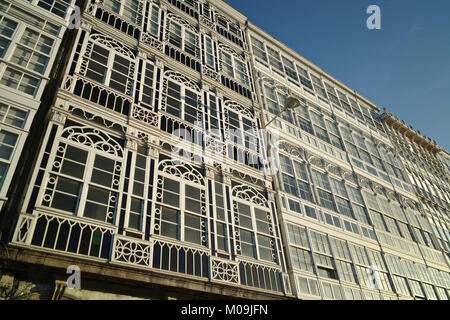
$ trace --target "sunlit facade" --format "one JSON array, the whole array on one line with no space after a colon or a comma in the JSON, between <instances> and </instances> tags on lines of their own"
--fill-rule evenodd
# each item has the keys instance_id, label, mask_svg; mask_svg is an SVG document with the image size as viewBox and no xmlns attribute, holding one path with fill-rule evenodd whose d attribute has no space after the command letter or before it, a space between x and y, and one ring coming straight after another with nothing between
<instances>
[{"instance_id":1,"label":"sunlit facade","mask_svg":"<svg viewBox=\"0 0 450 320\"><path fill-rule=\"evenodd\" d=\"M32 123L40 104L44 89L49 81L49 76L66 28L66 11L73 1L69 0L54 1L50 5L47 1L39 0L32 0L28 1L0 1L0 141L1 145L0 164L0 210L7 199L7 192L9 187Z\"/></svg>"}]
</instances>

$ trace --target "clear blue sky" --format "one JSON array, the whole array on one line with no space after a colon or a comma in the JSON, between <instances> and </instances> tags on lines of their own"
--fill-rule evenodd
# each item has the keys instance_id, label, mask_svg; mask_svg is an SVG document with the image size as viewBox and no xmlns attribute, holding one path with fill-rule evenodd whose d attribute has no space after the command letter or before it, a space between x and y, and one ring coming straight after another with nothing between
<instances>
[{"instance_id":1,"label":"clear blue sky","mask_svg":"<svg viewBox=\"0 0 450 320\"><path fill-rule=\"evenodd\" d=\"M312 1L298 0L224 0L248 17L250 21L304 56L340 81L369 99L381 107L385 107L424 135L433 139L440 145L450 151L450 0L316 0ZM368 30L365 22L369 16L366 12L367 6L377 4L381 10L381 30Z\"/></svg>"}]
</instances>

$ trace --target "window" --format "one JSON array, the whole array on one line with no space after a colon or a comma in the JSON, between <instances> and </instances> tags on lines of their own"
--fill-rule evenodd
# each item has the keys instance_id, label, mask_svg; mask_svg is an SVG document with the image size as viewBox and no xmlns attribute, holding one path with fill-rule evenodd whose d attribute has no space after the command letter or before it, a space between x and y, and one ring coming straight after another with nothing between
<instances>
[{"instance_id":1,"label":"window","mask_svg":"<svg viewBox=\"0 0 450 320\"><path fill-rule=\"evenodd\" d=\"M33 96L36 94L40 81L40 79L28 75L23 72L17 70L9 67L7 67L0 82L1 85L4 85L29 95Z\"/></svg>"},{"instance_id":2,"label":"window","mask_svg":"<svg viewBox=\"0 0 450 320\"><path fill-rule=\"evenodd\" d=\"M266 85L264 86L266 105L266 109L273 114L278 114L281 110L279 106L277 97L276 93L274 89Z\"/></svg>"},{"instance_id":3,"label":"window","mask_svg":"<svg viewBox=\"0 0 450 320\"><path fill-rule=\"evenodd\" d=\"M330 139L329 139L324 120L321 116L314 112L310 112L315 134L318 138L328 143L330 143Z\"/></svg>"},{"instance_id":4,"label":"window","mask_svg":"<svg viewBox=\"0 0 450 320\"><path fill-rule=\"evenodd\" d=\"M317 272L318 276L319 276L331 279L338 279L338 276L336 270L333 265L332 258L328 256L322 254L314 253L314 257L317 267Z\"/></svg>"},{"instance_id":5,"label":"window","mask_svg":"<svg viewBox=\"0 0 450 320\"><path fill-rule=\"evenodd\" d=\"M109 10L115 13L120 13L121 1L122 0L104 0L103 2L103 6Z\"/></svg>"},{"instance_id":6,"label":"window","mask_svg":"<svg viewBox=\"0 0 450 320\"><path fill-rule=\"evenodd\" d=\"M286 95L278 91L274 90L275 89L266 85L264 86L265 92L266 109L270 112L275 115L279 114L280 110L284 109L286 99ZM287 121L292 124L295 124L295 119L292 110L287 110L281 114L282 119Z\"/></svg>"},{"instance_id":7,"label":"window","mask_svg":"<svg viewBox=\"0 0 450 320\"><path fill-rule=\"evenodd\" d=\"M306 228L291 224L287 224L287 226L289 238L290 243L299 246L309 249L309 245L307 237Z\"/></svg>"},{"instance_id":8,"label":"window","mask_svg":"<svg viewBox=\"0 0 450 320\"><path fill-rule=\"evenodd\" d=\"M336 94L335 88L329 84L325 82L325 86L329 97L331 101L334 105L335 107L340 108L341 106L340 102Z\"/></svg>"},{"instance_id":9,"label":"window","mask_svg":"<svg viewBox=\"0 0 450 320\"><path fill-rule=\"evenodd\" d=\"M358 103L354 100L350 98L349 99L353 113L356 117L363 121L364 119L361 111L360 111Z\"/></svg>"},{"instance_id":10,"label":"window","mask_svg":"<svg viewBox=\"0 0 450 320\"><path fill-rule=\"evenodd\" d=\"M318 94L323 98L327 100L328 100L328 98L326 90L325 91L324 86L322 80L318 77L313 74L311 74L311 78L314 84L314 88L317 94Z\"/></svg>"},{"instance_id":11,"label":"window","mask_svg":"<svg viewBox=\"0 0 450 320\"><path fill-rule=\"evenodd\" d=\"M88 52L85 58L88 62L85 76L95 81L105 85L122 93L131 94L133 81L132 71L134 68L135 64L126 57L121 55L117 52L106 48L101 45L94 42L90 53Z\"/></svg>"},{"instance_id":12,"label":"window","mask_svg":"<svg viewBox=\"0 0 450 320\"><path fill-rule=\"evenodd\" d=\"M15 0L7 10L7 13L26 23L29 25L39 29L48 33L54 36L57 36L61 28L61 27L57 25L45 20L42 18L32 14L28 11L22 9L15 5Z\"/></svg>"},{"instance_id":13,"label":"window","mask_svg":"<svg viewBox=\"0 0 450 320\"><path fill-rule=\"evenodd\" d=\"M225 208L224 188L220 177L216 175L214 184L215 198L215 212L216 216L217 244L218 249L224 251L229 252L228 242L227 220Z\"/></svg>"},{"instance_id":14,"label":"window","mask_svg":"<svg viewBox=\"0 0 450 320\"><path fill-rule=\"evenodd\" d=\"M218 250L220 250L228 252L227 232L227 229L226 224L218 222L216 222L217 238L217 246Z\"/></svg>"},{"instance_id":15,"label":"window","mask_svg":"<svg viewBox=\"0 0 450 320\"><path fill-rule=\"evenodd\" d=\"M313 267L311 253L310 251L294 247L291 246L290 249L293 267L302 270L310 272L313 272Z\"/></svg>"},{"instance_id":16,"label":"window","mask_svg":"<svg viewBox=\"0 0 450 320\"><path fill-rule=\"evenodd\" d=\"M298 279L300 290L301 293L316 296L320 296L320 294L318 290L317 280L310 279L308 278L299 277L296 279Z\"/></svg>"},{"instance_id":17,"label":"window","mask_svg":"<svg viewBox=\"0 0 450 320\"><path fill-rule=\"evenodd\" d=\"M364 194L365 198L367 202L368 207L378 211L382 211L381 210L377 201L377 200L376 196L371 193L365 191Z\"/></svg>"},{"instance_id":18,"label":"window","mask_svg":"<svg viewBox=\"0 0 450 320\"><path fill-rule=\"evenodd\" d=\"M338 228L340 228L342 227L341 222L339 218L339 217L332 215L328 213L324 212L325 220L326 223L330 225L332 225Z\"/></svg>"},{"instance_id":19,"label":"window","mask_svg":"<svg viewBox=\"0 0 450 320\"><path fill-rule=\"evenodd\" d=\"M331 189L327 174L326 173L322 173L318 171L314 170L311 171L313 179L313 180L316 186L322 188L326 190L331 191Z\"/></svg>"},{"instance_id":20,"label":"window","mask_svg":"<svg viewBox=\"0 0 450 320\"><path fill-rule=\"evenodd\" d=\"M299 81L298 76L296 71L294 62L291 60L283 56L282 58L286 76L287 74L287 77L297 82Z\"/></svg>"},{"instance_id":21,"label":"window","mask_svg":"<svg viewBox=\"0 0 450 320\"><path fill-rule=\"evenodd\" d=\"M290 210L300 214L302 213L301 211L301 207L300 203L291 199L288 199L289 204L289 208Z\"/></svg>"},{"instance_id":22,"label":"window","mask_svg":"<svg viewBox=\"0 0 450 320\"><path fill-rule=\"evenodd\" d=\"M185 26L170 20L168 24L168 35L169 43L178 48L185 51L188 54L194 57L199 57L198 38L197 32L194 31L193 27L189 28Z\"/></svg>"},{"instance_id":23,"label":"window","mask_svg":"<svg viewBox=\"0 0 450 320\"><path fill-rule=\"evenodd\" d=\"M116 200L118 197L117 191L118 187L119 172L116 170L118 165L120 168L120 163L100 155L95 155L93 169L91 177L91 184L89 184L87 198L83 216L102 221L107 221L111 223L113 222L114 214L116 207Z\"/></svg>"},{"instance_id":24,"label":"window","mask_svg":"<svg viewBox=\"0 0 450 320\"><path fill-rule=\"evenodd\" d=\"M128 227L131 228L138 230L141 230L142 219L143 211L143 201L139 199L132 197L131 199L130 212L129 216Z\"/></svg>"},{"instance_id":25,"label":"window","mask_svg":"<svg viewBox=\"0 0 450 320\"><path fill-rule=\"evenodd\" d=\"M0 102L0 122L19 128L23 128L25 123L28 112L18 108L11 106L5 104Z\"/></svg>"},{"instance_id":26,"label":"window","mask_svg":"<svg viewBox=\"0 0 450 320\"><path fill-rule=\"evenodd\" d=\"M80 144L74 144L70 141L66 140L62 140L58 145L56 154L51 171L48 177L48 182L42 200L42 205L81 216L110 223L114 223L118 194L121 166L120 158L111 155L94 149L88 149ZM71 130L81 130L77 127L70 127ZM63 137L67 137L67 129L63 133Z\"/></svg>"},{"instance_id":27,"label":"window","mask_svg":"<svg viewBox=\"0 0 450 320\"><path fill-rule=\"evenodd\" d=\"M142 89L141 104L147 108L153 110L154 100L153 102L154 96L154 66L146 61L145 67L145 71L142 85Z\"/></svg>"},{"instance_id":28,"label":"window","mask_svg":"<svg viewBox=\"0 0 450 320\"><path fill-rule=\"evenodd\" d=\"M214 48L213 42L211 38L207 36L204 37L205 41L205 57L206 65L215 70Z\"/></svg>"},{"instance_id":29,"label":"window","mask_svg":"<svg viewBox=\"0 0 450 320\"><path fill-rule=\"evenodd\" d=\"M383 215L380 213L370 210L370 214L373 225L383 231L387 231L387 229L384 222Z\"/></svg>"},{"instance_id":30,"label":"window","mask_svg":"<svg viewBox=\"0 0 450 320\"><path fill-rule=\"evenodd\" d=\"M282 180L284 188L284 191L290 193L291 195L298 196L308 201L313 202L310 186L308 182L306 168L304 163L301 163L294 160L294 168L290 159L281 153L279 157L280 160Z\"/></svg>"},{"instance_id":31,"label":"window","mask_svg":"<svg viewBox=\"0 0 450 320\"><path fill-rule=\"evenodd\" d=\"M405 238L409 240L414 241L411 234L410 230L408 226L408 224L398 221L397 222L397 223L401 232L401 235Z\"/></svg>"},{"instance_id":32,"label":"window","mask_svg":"<svg viewBox=\"0 0 450 320\"><path fill-rule=\"evenodd\" d=\"M327 255L331 255L331 250L328 242L327 235L313 231L310 231L310 232L312 247L315 251L327 254Z\"/></svg>"},{"instance_id":33,"label":"window","mask_svg":"<svg viewBox=\"0 0 450 320\"><path fill-rule=\"evenodd\" d=\"M299 127L310 134L314 135L314 133L308 110L306 106L300 106L296 109L297 111L297 118Z\"/></svg>"},{"instance_id":34,"label":"window","mask_svg":"<svg viewBox=\"0 0 450 320\"><path fill-rule=\"evenodd\" d=\"M335 197L336 202L337 206L338 212L350 218L354 218L352 212L351 206L349 201L341 198L339 197Z\"/></svg>"},{"instance_id":35,"label":"window","mask_svg":"<svg viewBox=\"0 0 450 320\"><path fill-rule=\"evenodd\" d=\"M18 24L17 22L9 19L1 15L0 16L0 58L4 57L11 43L13 36L14 33L17 28Z\"/></svg>"},{"instance_id":36,"label":"window","mask_svg":"<svg viewBox=\"0 0 450 320\"><path fill-rule=\"evenodd\" d=\"M368 219L366 210L364 207L353 203L352 205L354 216L354 218L360 222L367 224L369 224L369 220ZM372 230L369 230L369 234L370 232Z\"/></svg>"},{"instance_id":37,"label":"window","mask_svg":"<svg viewBox=\"0 0 450 320\"><path fill-rule=\"evenodd\" d=\"M349 196L352 201L357 203L363 205L364 203L361 193L357 188L347 185L347 189L349 193Z\"/></svg>"},{"instance_id":38,"label":"window","mask_svg":"<svg viewBox=\"0 0 450 320\"><path fill-rule=\"evenodd\" d=\"M264 260L277 262L274 253L274 241L272 237L273 233L272 226L268 219L271 215L268 211L245 204L241 202L235 202L235 207L237 204L237 213L240 238L240 244L241 254L256 259L258 258ZM256 225L256 232L257 244L255 240L255 231L253 223Z\"/></svg>"},{"instance_id":39,"label":"window","mask_svg":"<svg viewBox=\"0 0 450 320\"><path fill-rule=\"evenodd\" d=\"M12 156L16 146L18 139L19 135L2 129L0 131L0 187L2 183L11 162Z\"/></svg>"},{"instance_id":40,"label":"window","mask_svg":"<svg viewBox=\"0 0 450 320\"><path fill-rule=\"evenodd\" d=\"M307 70L297 65L297 69L299 74L300 80L300 81L302 84L304 86L312 90L314 90L309 74Z\"/></svg>"},{"instance_id":41,"label":"window","mask_svg":"<svg viewBox=\"0 0 450 320\"><path fill-rule=\"evenodd\" d=\"M207 108L208 106L209 124L209 130L211 130L207 133L219 139L221 139L222 133L221 135L219 124L219 110L217 100L215 96L211 94L209 94Z\"/></svg>"},{"instance_id":42,"label":"window","mask_svg":"<svg viewBox=\"0 0 450 320\"><path fill-rule=\"evenodd\" d=\"M201 108L199 104L200 99L200 95L192 90L184 86L169 80L168 83L168 88L166 100L166 112L181 119L183 119L192 124L196 124L201 127L203 122L202 119L202 112Z\"/></svg>"},{"instance_id":43,"label":"window","mask_svg":"<svg viewBox=\"0 0 450 320\"><path fill-rule=\"evenodd\" d=\"M283 65L281 61L281 57L279 52L271 48L272 47L267 46L268 55L270 64L272 66L272 70L281 74L284 75Z\"/></svg>"},{"instance_id":44,"label":"window","mask_svg":"<svg viewBox=\"0 0 450 320\"><path fill-rule=\"evenodd\" d=\"M327 119L326 120L326 125L328 129L329 139L330 137L330 143L336 147L342 150L344 150L343 144L341 139L340 136L338 128L336 124Z\"/></svg>"},{"instance_id":45,"label":"window","mask_svg":"<svg viewBox=\"0 0 450 320\"><path fill-rule=\"evenodd\" d=\"M146 204L146 199L148 194L148 190L147 185L152 182L146 180L146 174L148 167L146 155L147 151L144 147L138 145L138 152L135 159L134 166L134 179L132 192L133 196L129 198L131 199L128 227L141 231L143 222L144 214L146 206L150 206L150 202Z\"/></svg>"},{"instance_id":46,"label":"window","mask_svg":"<svg viewBox=\"0 0 450 320\"><path fill-rule=\"evenodd\" d=\"M362 265L369 266L370 264L365 250L364 247L359 246L354 244L349 244L350 250L351 250L354 261L354 262Z\"/></svg>"},{"instance_id":47,"label":"window","mask_svg":"<svg viewBox=\"0 0 450 320\"><path fill-rule=\"evenodd\" d=\"M333 178L330 179L331 184L333 187L333 191L340 196L345 197L343 198L348 198L347 192L346 189L345 184L343 181L339 181Z\"/></svg>"},{"instance_id":48,"label":"window","mask_svg":"<svg viewBox=\"0 0 450 320\"><path fill-rule=\"evenodd\" d=\"M396 223L396 220L390 217L386 216L384 216L384 219L386 223L388 231L398 236L400 236L400 232Z\"/></svg>"},{"instance_id":49,"label":"window","mask_svg":"<svg viewBox=\"0 0 450 320\"><path fill-rule=\"evenodd\" d=\"M209 4L210 3L204 3L202 4L203 6L203 16L207 17L210 20L212 20L213 12Z\"/></svg>"},{"instance_id":50,"label":"window","mask_svg":"<svg viewBox=\"0 0 450 320\"><path fill-rule=\"evenodd\" d=\"M267 53L266 55L265 47L263 42L251 36L252 49L256 59L264 64L268 62Z\"/></svg>"},{"instance_id":51,"label":"window","mask_svg":"<svg viewBox=\"0 0 450 320\"><path fill-rule=\"evenodd\" d=\"M229 139L226 140L236 145L243 146L256 153L259 149L259 140L257 135L256 124L255 120L252 116L252 112L239 112L234 108L230 107L226 107L225 111L228 115L225 122L226 130L229 134Z\"/></svg>"},{"instance_id":52,"label":"window","mask_svg":"<svg viewBox=\"0 0 450 320\"><path fill-rule=\"evenodd\" d=\"M167 159L160 161L158 179L156 214L154 232L161 235L179 240L206 246L207 242L206 194L203 177L199 171L189 165ZM181 172L189 173L190 175L182 174L187 178L180 178Z\"/></svg>"},{"instance_id":53,"label":"window","mask_svg":"<svg viewBox=\"0 0 450 320\"><path fill-rule=\"evenodd\" d=\"M140 11L139 10L139 1L137 0L123 0L123 9L122 14L125 18L133 23L137 24L141 24L142 20L142 15Z\"/></svg>"},{"instance_id":54,"label":"window","mask_svg":"<svg viewBox=\"0 0 450 320\"><path fill-rule=\"evenodd\" d=\"M330 210L335 211L336 211L335 205L334 203L332 194L328 192L324 191L320 189L317 189L319 200L320 204L324 207Z\"/></svg>"},{"instance_id":55,"label":"window","mask_svg":"<svg viewBox=\"0 0 450 320\"><path fill-rule=\"evenodd\" d=\"M310 217L314 219L317 219L317 215L315 209L311 207L305 205L305 210L306 216Z\"/></svg>"},{"instance_id":56,"label":"window","mask_svg":"<svg viewBox=\"0 0 450 320\"><path fill-rule=\"evenodd\" d=\"M409 291L406 278L394 275L393 274L392 279L396 288L398 292L404 295L410 296L410 291Z\"/></svg>"},{"instance_id":57,"label":"window","mask_svg":"<svg viewBox=\"0 0 450 320\"><path fill-rule=\"evenodd\" d=\"M256 255L254 233L241 229L239 229L240 250L241 254L248 257L255 259L257 258Z\"/></svg>"},{"instance_id":58,"label":"window","mask_svg":"<svg viewBox=\"0 0 450 320\"><path fill-rule=\"evenodd\" d=\"M349 104L349 102L346 95L340 91L338 90L336 90L338 94L340 102L342 106L345 110L351 114L352 114L352 110Z\"/></svg>"},{"instance_id":59,"label":"window","mask_svg":"<svg viewBox=\"0 0 450 320\"><path fill-rule=\"evenodd\" d=\"M37 4L40 7L45 9L62 18L65 18L70 2L69 0L39 0Z\"/></svg>"},{"instance_id":60,"label":"window","mask_svg":"<svg viewBox=\"0 0 450 320\"><path fill-rule=\"evenodd\" d=\"M110 11L114 13L120 14L126 19L131 22L135 24L141 24L142 20L142 14L139 9L139 0L104 0L103 5Z\"/></svg>"},{"instance_id":61,"label":"window","mask_svg":"<svg viewBox=\"0 0 450 320\"><path fill-rule=\"evenodd\" d=\"M247 73L247 69L243 59L227 52L226 53L223 49L220 51L221 55L222 69L225 74L231 78L237 79L242 85L248 86L249 84Z\"/></svg>"},{"instance_id":62,"label":"window","mask_svg":"<svg viewBox=\"0 0 450 320\"><path fill-rule=\"evenodd\" d=\"M224 17L222 16L217 16L216 19L218 24L222 27L234 34L238 36L239 36L239 26L235 23L233 23Z\"/></svg>"},{"instance_id":63,"label":"window","mask_svg":"<svg viewBox=\"0 0 450 320\"><path fill-rule=\"evenodd\" d=\"M340 259L351 260L350 253L345 241L330 237L330 241L333 252L336 257Z\"/></svg>"},{"instance_id":64,"label":"window","mask_svg":"<svg viewBox=\"0 0 450 320\"><path fill-rule=\"evenodd\" d=\"M148 23L149 21L148 28L148 32L154 36L158 38L159 32L159 18L160 20L159 13L159 7L152 3L151 6Z\"/></svg>"},{"instance_id":65,"label":"window","mask_svg":"<svg viewBox=\"0 0 450 320\"><path fill-rule=\"evenodd\" d=\"M240 235L236 242L237 253L255 259L269 261L277 263L278 260L274 235L275 235L274 228L271 217L271 213L268 208L267 199L256 190L247 186L239 185L234 187L232 192L234 197L233 203L235 227L235 232ZM249 193L254 197L259 197L258 204L247 201L245 196Z\"/></svg>"},{"instance_id":66,"label":"window","mask_svg":"<svg viewBox=\"0 0 450 320\"><path fill-rule=\"evenodd\" d=\"M336 260L336 265L340 280L356 283L356 278L351 263L338 260Z\"/></svg>"}]
</instances>

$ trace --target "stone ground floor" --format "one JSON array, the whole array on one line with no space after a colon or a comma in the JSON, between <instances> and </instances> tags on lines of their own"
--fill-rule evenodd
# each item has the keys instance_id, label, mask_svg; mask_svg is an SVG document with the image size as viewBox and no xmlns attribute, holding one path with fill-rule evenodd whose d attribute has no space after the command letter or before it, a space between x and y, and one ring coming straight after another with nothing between
<instances>
[{"instance_id":1,"label":"stone ground floor","mask_svg":"<svg viewBox=\"0 0 450 320\"><path fill-rule=\"evenodd\" d=\"M175 276L167 273L135 269L127 267L57 255L28 249L9 246L0 246L0 300L127 300L131 299L136 300L144 299L149 300L224 300L228 299L271 300L288 299L285 296L228 286ZM74 264L80 268L80 289L67 287L67 280L71 275L66 268Z\"/></svg>"}]
</instances>

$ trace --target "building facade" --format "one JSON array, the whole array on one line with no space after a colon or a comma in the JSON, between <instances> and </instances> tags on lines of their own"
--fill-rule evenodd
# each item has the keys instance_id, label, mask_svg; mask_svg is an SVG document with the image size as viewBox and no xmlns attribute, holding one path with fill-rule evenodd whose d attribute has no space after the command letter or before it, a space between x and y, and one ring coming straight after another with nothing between
<instances>
[{"instance_id":1,"label":"building facade","mask_svg":"<svg viewBox=\"0 0 450 320\"><path fill-rule=\"evenodd\" d=\"M449 187L448 172L449 174L449 159L448 152L442 149L433 141L429 138L424 136L419 132L408 126L390 113L384 112L381 116L386 124L391 140L394 144L404 166L409 179L420 202L424 213L429 221L433 232L437 240L436 248L441 248L449 257L450 251L449 216L448 218L450 198L448 193Z\"/></svg>"},{"instance_id":2,"label":"building facade","mask_svg":"<svg viewBox=\"0 0 450 320\"><path fill-rule=\"evenodd\" d=\"M7 249L2 251L3 267L0 288L11 296L60 299L199 298L298 299L450 299L448 236L448 172L442 171L439 207L440 224L433 222L434 215L407 176L411 171L397 152L391 124L378 107L248 21L247 17L220 0L114 0L69 2L60 0L3 1L7 18L14 21L9 8L20 5L60 15L60 9L79 4L81 10L80 27L66 32L68 44L54 69L57 86L46 104L34 101L35 111L44 110L32 137L37 153L11 159L4 194L12 194L2 213L7 222L1 235ZM67 289L67 267L75 265L82 271L82 289ZM269 123L283 108L289 96L299 99L301 105ZM64 8L58 36L60 43L69 19ZM9 187L16 163L22 168L20 178ZM9 63L7 57L0 68L0 74L22 62ZM3 51L13 57L16 36ZM12 26L8 19L3 28L2 37ZM13 117L4 111L7 126ZM13 141L6 133L3 142Z\"/></svg>"},{"instance_id":3,"label":"building facade","mask_svg":"<svg viewBox=\"0 0 450 320\"><path fill-rule=\"evenodd\" d=\"M52 1L32 0L28 1L0 1L0 8L0 110L0 133L2 148L2 153L0 157L0 209L7 200L6 195L33 121L40 104L44 90L50 79L50 73L64 34L66 30L67 9L71 4L71 0Z\"/></svg>"}]
</instances>

